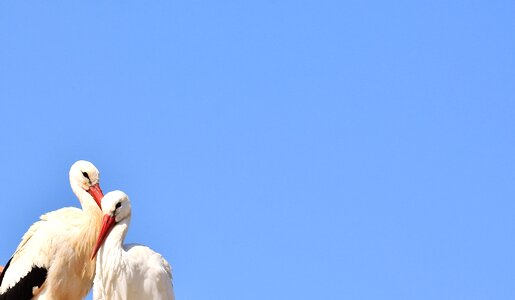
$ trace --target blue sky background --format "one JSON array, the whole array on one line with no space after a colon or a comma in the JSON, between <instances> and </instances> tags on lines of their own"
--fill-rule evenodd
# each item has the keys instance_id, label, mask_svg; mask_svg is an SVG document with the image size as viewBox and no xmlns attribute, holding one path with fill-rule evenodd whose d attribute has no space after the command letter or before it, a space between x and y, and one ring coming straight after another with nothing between
<instances>
[{"instance_id":1,"label":"blue sky background","mask_svg":"<svg viewBox=\"0 0 515 300\"><path fill-rule=\"evenodd\" d=\"M127 241L146 244L164 255L174 267L176 296L183 300L218 299L439 299L515 299L515 133L515 1L261 1L53 1L0 1L0 185L2 206L0 260L6 262L30 224L44 212L78 204L69 187L67 175L70 165L79 158L93 161L101 171L103 191L123 189L133 201L133 218Z\"/></svg>"}]
</instances>

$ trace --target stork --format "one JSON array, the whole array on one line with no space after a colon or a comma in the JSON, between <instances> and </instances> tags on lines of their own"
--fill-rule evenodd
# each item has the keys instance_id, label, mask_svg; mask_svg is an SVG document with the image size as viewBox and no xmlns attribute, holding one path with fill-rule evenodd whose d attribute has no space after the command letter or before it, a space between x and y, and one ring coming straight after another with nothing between
<instances>
[{"instance_id":1,"label":"stork","mask_svg":"<svg viewBox=\"0 0 515 300\"><path fill-rule=\"evenodd\" d=\"M82 209L67 207L42 215L39 220L32 225L24 235L21 242L0 276L0 300L12 299L21 300L37 299L68 300L85 298L91 287L95 271L95 262L90 260L91 252L100 228L102 215L100 205L103 194L99 186L99 171L92 163L85 161L78 161L71 166L69 177L71 188L80 201Z\"/></svg>"},{"instance_id":2,"label":"stork","mask_svg":"<svg viewBox=\"0 0 515 300\"><path fill-rule=\"evenodd\" d=\"M93 290L93 300L137 300L141 299L166 300L175 300L173 289L171 268L168 262L158 253L145 246L136 244L123 245L124 240L130 223L131 213L131 206L128 196L121 191L113 191L106 194L102 201L102 210L104 214L101 230L93 252L92 259L98 254L96 261L96 272Z\"/></svg>"}]
</instances>

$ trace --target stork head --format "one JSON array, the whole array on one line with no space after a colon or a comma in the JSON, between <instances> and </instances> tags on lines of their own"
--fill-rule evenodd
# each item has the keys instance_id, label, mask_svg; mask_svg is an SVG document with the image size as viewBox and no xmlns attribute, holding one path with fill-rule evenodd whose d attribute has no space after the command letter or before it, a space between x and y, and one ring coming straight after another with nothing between
<instances>
[{"instance_id":1,"label":"stork head","mask_svg":"<svg viewBox=\"0 0 515 300\"><path fill-rule=\"evenodd\" d=\"M99 185L100 178L98 169L90 162L82 160L79 160L72 165L70 169L69 174L70 183L72 188L77 195L81 190L85 191L91 195L100 208L101 206L101 201L103 197L103 193Z\"/></svg>"},{"instance_id":2,"label":"stork head","mask_svg":"<svg viewBox=\"0 0 515 300\"><path fill-rule=\"evenodd\" d=\"M131 217L131 206L129 198L123 191L116 190L106 194L103 198L101 207L104 215L101 229L95 246L93 251L92 258L93 259L111 231L116 224L127 219Z\"/></svg>"}]
</instances>

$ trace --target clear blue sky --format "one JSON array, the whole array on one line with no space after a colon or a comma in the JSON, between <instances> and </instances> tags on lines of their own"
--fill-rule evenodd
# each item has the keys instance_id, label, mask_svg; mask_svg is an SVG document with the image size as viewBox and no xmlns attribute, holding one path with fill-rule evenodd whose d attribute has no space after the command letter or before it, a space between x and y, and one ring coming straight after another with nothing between
<instances>
[{"instance_id":1,"label":"clear blue sky","mask_svg":"<svg viewBox=\"0 0 515 300\"><path fill-rule=\"evenodd\" d=\"M164 255L173 266L178 300L305 299L453 299L515 299L515 3L509 1L264 1L73 1L1 1L0 6L0 183L2 207L0 261L6 262L29 225L42 213L66 206L79 205L69 188L67 173L71 164L78 159L90 160L100 167L104 191L123 189L133 201L133 219L127 241L147 244Z\"/></svg>"}]
</instances>

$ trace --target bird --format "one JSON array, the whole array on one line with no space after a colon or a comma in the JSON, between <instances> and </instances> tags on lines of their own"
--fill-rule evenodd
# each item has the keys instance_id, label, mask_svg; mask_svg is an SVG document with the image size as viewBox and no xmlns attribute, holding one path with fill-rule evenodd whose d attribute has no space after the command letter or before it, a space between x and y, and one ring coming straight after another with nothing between
<instances>
[{"instance_id":1,"label":"bird","mask_svg":"<svg viewBox=\"0 0 515 300\"><path fill-rule=\"evenodd\" d=\"M91 162L80 160L72 165L69 172L69 177L71 188L80 201L82 209L71 207L67 207L44 214L26 232L16 250L5 266L3 271L0 275L0 300L14 299L18 300L41 299L64 300L83 299L91 289L95 271L95 262L90 259L92 250L101 225L102 215L100 206L103 193L99 185L99 171Z\"/></svg>"},{"instance_id":2,"label":"bird","mask_svg":"<svg viewBox=\"0 0 515 300\"><path fill-rule=\"evenodd\" d=\"M164 300L175 300L172 281L172 268L162 255L143 245L135 244L123 244L131 219L131 204L129 198L124 192L117 190L106 194L102 200L103 222L92 256L92 260L96 256L96 273L93 288L93 300L139 300L143 299Z\"/></svg>"}]
</instances>

